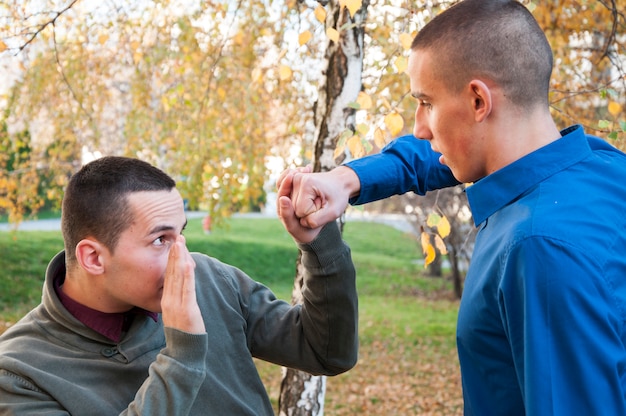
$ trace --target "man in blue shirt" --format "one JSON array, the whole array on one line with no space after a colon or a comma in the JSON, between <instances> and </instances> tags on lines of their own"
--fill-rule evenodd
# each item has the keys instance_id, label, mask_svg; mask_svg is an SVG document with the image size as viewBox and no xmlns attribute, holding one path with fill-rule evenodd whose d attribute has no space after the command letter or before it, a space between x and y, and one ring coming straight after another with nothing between
<instances>
[{"instance_id":1,"label":"man in blue shirt","mask_svg":"<svg viewBox=\"0 0 626 416\"><path fill-rule=\"evenodd\" d=\"M307 174L307 169L284 172L281 179L293 184L292 200L302 224L314 227L337 218L349 203L359 204L410 191L420 193L460 183L472 183L466 191L478 232L472 261L466 280L458 317L457 340L466 415L626 415L626 219L626 155L600 139L585 134L579 125L559 131L549 113L548 93L553 56L546 38L527 8L514 0L464 0L433 19L414 39L409 60L410 91L419 103L415 116L414 137L400 137L379 154L354 161L326 173Z\"/></svg>"}]
</instances>

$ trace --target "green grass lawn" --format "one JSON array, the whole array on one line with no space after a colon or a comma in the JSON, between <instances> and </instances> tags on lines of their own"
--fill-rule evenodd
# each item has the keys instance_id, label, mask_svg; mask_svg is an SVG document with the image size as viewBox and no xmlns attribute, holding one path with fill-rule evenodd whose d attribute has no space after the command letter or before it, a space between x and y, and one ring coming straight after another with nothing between
<instances>
[{"instance_id":1,"label":"green grass lawn","mask_svg":"<svg viewBox=\"0 0 626 416\"><path fill-rule=\"evenodd\" d=\"M350 222L345 225L344 238L350 246L357 271L360 315L360 364L346 374L328 379L328 391L326 397L326 413L330 415L373 414L389 415L432 414L452 415L461 413L460 383L455 345L455 331L458 302L453 298L451 284L446 279L427 277L418 261L424 256L413 238L385 225L362 222ZM202 231L201 219L190 219L185 234L189 250L203 252L236 266L273 289L278 297L287 300L291 297L297 249L291 238L277 219L259 219L237 218L231 219L208 235ZM0 321L10 325L39 302L46 265L50 258L63 247L60 232L19 232L0 232L0 269ZM259 370L275 405L280 387L280 368L258 361Z\"/></svg>"}]
</instances>

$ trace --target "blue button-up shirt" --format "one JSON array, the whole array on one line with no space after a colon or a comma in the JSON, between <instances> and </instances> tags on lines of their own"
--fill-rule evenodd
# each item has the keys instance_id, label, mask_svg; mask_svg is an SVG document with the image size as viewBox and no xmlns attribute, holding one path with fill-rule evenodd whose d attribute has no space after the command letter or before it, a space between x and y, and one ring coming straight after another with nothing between
<instances>
[{"instance_id":1,"label":"blue button-up shirt","mask_svg":"<svg viewBox=\"0 0 626 416\"><path fill-rule=\"evenodd\" d=\"M457 324L457 341L464 391L465 414L473 415L626 415L626 155L599 139L586 135L579 125L562 131L563 137L467 187L467 195L478 232L471 266L467 275ZM411 141L404 139L405 159L413 162L415 176L406 175L399 182L413 184L409 190L425 191L439 186L432 178L444 177L445 169L436 166L421 141L412 140L418 149L411 152ZM362 162L350 164L362 181L362 192L355 204L385 197L367 192L385 186L376 180L377 166ZM420 158L426 160L423 167L439 173L433 175L419 167ZM440 184L449 184L449 177Z\"/></svg>"}]
</instances>

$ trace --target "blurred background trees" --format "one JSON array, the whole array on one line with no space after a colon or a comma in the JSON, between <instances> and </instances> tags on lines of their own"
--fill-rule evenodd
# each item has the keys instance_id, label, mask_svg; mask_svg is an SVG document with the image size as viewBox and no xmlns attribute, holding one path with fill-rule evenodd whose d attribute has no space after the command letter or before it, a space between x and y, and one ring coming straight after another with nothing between
<instances>
[{"instance_id":1,"label":"blurred background trees","mask_svg":"<svg viewBox=\"0 0 626 416\"><path fill-rule=\"evenodd\" d=\"M411 40L420 28L454 1L358 0L149 0L139 1L105 0L97 2L74 0L0 0L0 211L14 224L44 208L57 209L67 178L85 162L101 155L115 154L138 157L155 164L174 176L190 209L205 210L215 222L237 211L262 210L273 190L272 176L289 166L313 163L316 170L326 170L343 161L375 152L396 136L411 132L415 105L410 96L406 68ZM524 1L546 32L554 51L555 63L550 98L554 116L561 128L576 123L625 150L626 146L626 15L616 0ZM460 297L465 263L470 259L474 229L461 185L420 198L408 194L369 205L371 211L407 214L434 275L441 271L442 253L446 251L456 293ZM319 397L310 396L313 407L289 414L315 414L323 409L323 385ZM288 392L280 398L293 411ZM446 237L443 247L436 239Z\"/></svg>"},{"instance_id":2,"label":"blurred background trees","mask_svg":"<svg viewBox=\"0 0 626 416\"><path fill-rule=\"evenodd\" d=\"M190 208L206 210L216 220L235 211L257 209L264 205L270 172L313 160L319 87L326 77L325 51L353 26L326 26L326 14L335 4L354 13L362 7L362 0L323 1L283 0L219 1L173 0L130 2L115 0L88 2L76 0L23 1L2 0L0 4L0 127L0 206L15 222L45 206L57 205L67 177L85 161L106 153L134 156L150 161L175 176ZM625 15L615 0L562 0L527 3L548 35L555 52L555 68L551 97L555 117L563 127L577 121L590 131L624 148L625 127ZM408 78L405 73L409 44L417 30L452 1L433 2L382 0L370 2L366 20L358 23L364 30L362 73L348 76L348 82L359 83L362 93L346 106L353 118L340 132L333 132L336 162L374 152L395 136L411 131L414 104L408 96Z\"/></svg>"}]
</instances>

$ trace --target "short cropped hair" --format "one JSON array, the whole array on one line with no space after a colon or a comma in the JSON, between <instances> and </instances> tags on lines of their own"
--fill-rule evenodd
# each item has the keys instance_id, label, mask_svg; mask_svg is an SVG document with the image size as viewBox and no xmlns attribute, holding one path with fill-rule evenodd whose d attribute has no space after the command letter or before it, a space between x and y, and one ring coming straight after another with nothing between
<instances>
[{"instance_id":1,"label":"short cropped hair","mask_svg":"<svg viewBox=\"0 0 626 416\"><path fill-rule=\"evenodd\" d=\"M65 191L62 206L62 229L65 246L66 265L73 266L76 260L75 252L78 242L87 237L94 238L113 252L122 232L128 228L134 219L127 197L132 192L171 190L177 185L171 177L159 169L141 160L124 157L109 156L98 159L87 164L71 177Z\"/></svg>"},{"instance_id":2,"label":"short cropped hair","mask_svg":"<svg viewBox=\"0 0 626 416\"><path fill-rule=\"evenodd\" d=\"M548 104L549 83L553 65L553 54L545 34L527 8L516 0L463 0L438 15L425 26L415 37L412 44L412 50L427 50L433 53L435 76L444 81L452 92L458 92L473 79L490 79L502 88L509 101L521 108Z\"/></svg>"}]
</instances>

